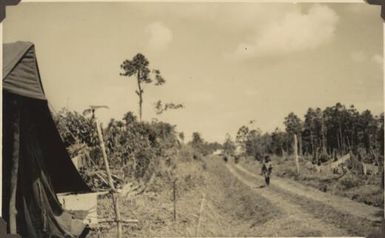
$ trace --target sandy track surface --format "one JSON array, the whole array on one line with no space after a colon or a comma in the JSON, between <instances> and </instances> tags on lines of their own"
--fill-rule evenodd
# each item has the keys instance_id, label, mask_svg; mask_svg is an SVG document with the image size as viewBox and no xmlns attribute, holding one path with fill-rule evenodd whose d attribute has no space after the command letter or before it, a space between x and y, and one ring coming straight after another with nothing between
<instances>
[{"instance_id":1,"label":"sandy track surface","mask_svg":"<svg viewBox=\"0 0 385 238\"><path fill-rule=\"evenodd\" d=\"M357 202L347 198L337 196L322 192L314 188L305 186L292 180L273 177L271 186L275 187L308 199L312 199L332 207L337 210L344 213L350 214L354 216L370 220L370 221L379 222L383 219L378 214L382 213L382 209ZM262 181L262 177L255 174L249 171L240 165L238 164L234 166L239 170L250 176Z\"/></svg>"},{"instance_id":2,"label":"sandy track surface","mask_svg":"<svg viewBox=\"0 0 385 238\"><path fill-rule=\"evenodd\" d=\"M312 188L307 187L292 181L288 181L274 177L272 183L269 187L263 187L264 183L263 177L251 172L239 165L227 164L227 167L230 173L256 193L268 200L284 213L279 219L274 219L260 226L258 236L344 236L357 235L352 233L352 229L345 229L335 217L328 219L318 217L313 214L314 205L312 206L303 200L319 203L328 206L335 210L341 213L347 214L350 216L354 216L360 220L364 220L370 222L378 222L382 220L380 215L381 209L352 201L348 199L323 193ZM318 210L318 214L324 212Z\"/></svg>"},{"instance_id":3,"label":"sandy track surface","mask_svg":"<svg viewBox=\"0 0 385 238\"><path fill-rule=\"evenodd\" d=\"M281 218L272 220L259 227L261 231L261 233L257 235L266 236L294 236L298 235L297 232L300 232L302 236L304 231L306 231L311 235L328 236L345 236L349 235L347 231L338 228L330 224L327 224L320 220L315 218L310 214L303 210L300 206L285 199L285 196L269 188L261 188L262 180L254 181L243 176L231 165L226 166L232 174L242 182L247 185L261 196L269 200L282 211L284 215Z\"/></svg>"}]
</instances>

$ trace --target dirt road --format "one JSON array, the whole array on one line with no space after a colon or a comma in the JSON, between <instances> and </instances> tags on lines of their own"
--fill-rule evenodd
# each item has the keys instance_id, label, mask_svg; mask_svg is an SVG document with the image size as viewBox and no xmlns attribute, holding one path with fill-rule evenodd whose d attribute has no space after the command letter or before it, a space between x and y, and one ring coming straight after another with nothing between
<instances>
[{"instance_id":1,"label":"dirt road","mask_svg":"<svg viewBox=\"0 0 385 238\"><path fill-rule=\"evenodd\" d=\"M289 181L273 177L272 184L268 187L264 187L263 177L251 172L239 165L231 164L227 164L226 166L232 175L252 190L258 195L263 197L268 200L281 211L283 215L276 219L271 220L260 226L258 236L338 236L367 235L379 226L383 212L381 209L355 202L346 198L338 197L301 185L293 181Z\"/></svg>"},{"instance_id":2,"label":"dirt road","mask_svg":"<svg viewBox=\"0 0 385 238\"><path fill-rule=\"evenodd\" d=\"M221 158L211 157L202 162L192 161L179 164L179 180L176 204L173 203L171 186L164 182L158 193L152 192L144 193L134 197L122 198L121 212L123 217L139 219L139 223L124 227L124 237L245 237L310 237L327 236L331 237L342 236L367 236L380 226L381 217L384 212L380 209L318 191L289 180L273 177L269 187L263 187L264 183L263 177L240 165L229 162L225 163ZM93 234L89 237L115 237L115 229L109 228ZM100 202L99 211L112 212L112 200L107 198ZM176 217L175 221L173 214L174 205L176 205Z\"/></svg>"}]
</instances>

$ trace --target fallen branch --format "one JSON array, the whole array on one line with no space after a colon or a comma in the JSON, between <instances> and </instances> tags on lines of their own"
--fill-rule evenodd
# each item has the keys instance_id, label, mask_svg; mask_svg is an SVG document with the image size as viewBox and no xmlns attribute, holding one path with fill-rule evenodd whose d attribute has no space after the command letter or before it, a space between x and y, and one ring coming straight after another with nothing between
<instances>
[{"instance_id":1,"label":"fallen branch","mask_svg":"<svg viewBox=\"0 0 385 238\"><path fill-rule=\"evenodd\" d=\"M107 185L109 185L109 183L105 180L106 179L102 177L104 176L102 176L98 173L93 174L95 175L100 179Z\"/></svg>"}]
</instances>

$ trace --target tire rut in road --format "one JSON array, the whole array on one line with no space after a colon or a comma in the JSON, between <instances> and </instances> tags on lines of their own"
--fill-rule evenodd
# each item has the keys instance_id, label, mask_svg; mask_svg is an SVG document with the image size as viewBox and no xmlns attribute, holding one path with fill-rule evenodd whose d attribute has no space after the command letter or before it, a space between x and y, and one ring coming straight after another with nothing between
<instances>
[{"instance_id":1,"label":"tire rut in road","mask_svg":"<svg viewBox=\"0 0 385 238\"><path fill-rule=\"evenodd\" d=\"M382 210L379 208L356 202L350 199L343 197L336 196L319 191L313 188L307 187L301 184L286 179L278 178L274 178L274 186L280 189L289 191L302 197L309 199L311 199L329 206L343 213L347 213L363 219L366 219L374 222L378 222L382 221L382 216L377 216ZM237 164L235 167L244 173L259 180L260 177L252 173L243 167Z\"/></svg>"},{"instance_id":2,"label":"tire rut in road","mask_svg":"<svg viewBox=\"0 0 385 238\"><path fill-rule=\"evenodd\" d=\"M287 200L300 206L307 212L312 214L316 218L345 230L352 235L359 236L366 236L376 230L380 229L384 210L353 201L349 199L322 192L310 187L305 186L297 182L275 177L271 185L271 189L284 196ZM262 177L251 172L238 164L234 168L242 174L254 180L262 181Z\"/></svg>"},{"instance_id":3,"label":"tire rut in road","mask_svg":"<svg viewBox=\"0 0 385 238\"><path fill-rule=\"evenodd\" d=\"M350 234L347 231L339 228L331 224L326 223L307 212L298 205L289 201L281 194L269 188L261 188L262 179L256 180L247 179L239 173L236 170L232 165L226 165L229 170L235 177L258 193L258 195L262 196L270 201L284 213L284 214L281 218L270 221L260 226L260 232L259 236L346 236Z\"/></svg>"}]
</instances>

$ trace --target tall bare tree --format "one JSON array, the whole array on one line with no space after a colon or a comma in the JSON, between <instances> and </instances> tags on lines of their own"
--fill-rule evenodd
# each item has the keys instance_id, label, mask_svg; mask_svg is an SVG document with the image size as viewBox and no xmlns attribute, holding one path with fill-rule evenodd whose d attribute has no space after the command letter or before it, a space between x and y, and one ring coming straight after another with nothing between
<instances>
[{"instance_id":1,"label":"tall bare tree","mask_svg":"<svg viewBox=\"0 0 385 238\"><path fill-rule=\"evenodd\" d=\"M137 83L137 88L136 93L139 98L139 117L140 121L142 121L143 103L144 84L149 84L153 82L153 78L152 80L150 76L151 71L154 75L155 81L155 85L161 85L165 83L164 79L161 75L159 70L150 70L149 66L149 62L143 54L139 53L134 56L132 60L126 60L120 65L124 72L119 75L128 77L135 76Z\"/></svg>"}]
</instances>

